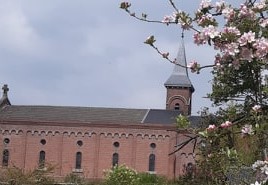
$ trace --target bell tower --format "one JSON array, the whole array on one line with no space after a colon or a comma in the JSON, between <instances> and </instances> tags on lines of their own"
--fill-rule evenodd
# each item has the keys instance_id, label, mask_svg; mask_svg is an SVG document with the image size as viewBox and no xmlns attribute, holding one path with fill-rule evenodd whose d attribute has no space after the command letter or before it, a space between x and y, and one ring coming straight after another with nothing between
<instances>
[{"instance_id":1,"label":"bell tower","mask_svg":"<svg viewBox=\"0 0 268 185\"><path fill-rule=\"evenodd\" d=\"M175 65L172 73L168 79L164 84L167 90L166 103L166 109L169 110L177 110L181 112L181 114L186 115L190 115L191 113L191 105L192 93L194 92L194 88L189 78L188 74L186 58L184 42L183 41L183 35L182 33L182 38L180 43Z\"/></svg>"}]
</instances>

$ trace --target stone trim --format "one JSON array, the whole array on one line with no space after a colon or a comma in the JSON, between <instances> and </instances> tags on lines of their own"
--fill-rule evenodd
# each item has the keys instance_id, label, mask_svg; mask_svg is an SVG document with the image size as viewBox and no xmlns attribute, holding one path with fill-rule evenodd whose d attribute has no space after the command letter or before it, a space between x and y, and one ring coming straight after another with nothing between
<instances>
[{"instance_id":1,"label":"stone trim","mask_svg":"<svg viewBox=\"0 0 268 185\"><path fill-rule=\"evenodd\" d=\"M11 130L4 129L0 129L0 133L3 135L5 134L10 135L15 134L15 135L27 133L28 134L39 136L43 135L46 136L50 135L54 136L58 134L59 135L63 135L70 137L72 136L77 137L92 137L92 135L104 135L105 139L106 137L117 138L115 137L122 138L137 137L141 137L142 139L146 138L153 139L160 139L164 140L169 138L171 137L170 134L150 134L139 132L135 133L115 132L103 132L87 131L83 132L79 131L57 131L41 130L37 129L33 130L26 130L24 131L20 129L18 130L13 129Z\"/></svg>"}]
</instances>

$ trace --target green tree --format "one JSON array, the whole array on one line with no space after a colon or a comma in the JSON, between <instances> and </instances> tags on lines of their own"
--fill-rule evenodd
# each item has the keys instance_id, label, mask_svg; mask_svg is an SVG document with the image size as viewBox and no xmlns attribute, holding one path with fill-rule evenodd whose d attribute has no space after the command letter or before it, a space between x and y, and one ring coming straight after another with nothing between
<instances>
[{"instance_id":1,"label":"green tree","mask_svg":"<svg viewBox=\"0 0 268 185\"><path fill-rule=\"evenodd\" d=\"M197 136L189 139L198 141L196 147L201 155L197 161L198 167L198 171L193 179L189 178L183 178L191 183L197 179L204 184L227 184L230 180L230 174L234 173L241 174L246 167L251 167L256 173L256 183L264 183L268 181L268 159L267 155L268 145L268 118L267 83L264 75L267 71L268 47L268 0L246 0L239 7L235 7L223 1L213 3L209 0L202 0L194 16L190 16L188 13L178 9L173 0L168 0L172 8L173 6L174 13L164 16L163 20L149 20L147 14L143 13L141 17L131 10L131 4L128 2L122 2L120 8L124 10L131 16L141 21L157 23L168 25L180 25L183 30L190 30L194 31L194 43L198 45L208 45L213 47L218 52L210 65L203 66L196 61L190 62L189 66L180 66L187 67L193 72L200 73L202 69L212 67L211 71L213 75L212 87L212 91L209 96L216 106L219 106L219 111L212 117L207 115L205 124L206 128L189 129L185 126L186 120L182 117L178 117L178 126ZM169 52L162 52L156 45L157 39L153 36L149 36L145 42L159 53L163 58L176 65L180 65L174 60L169 58ZM250 184L250 179L242 180L236 183L246 184Z\"/></svg>"}]
</instances>

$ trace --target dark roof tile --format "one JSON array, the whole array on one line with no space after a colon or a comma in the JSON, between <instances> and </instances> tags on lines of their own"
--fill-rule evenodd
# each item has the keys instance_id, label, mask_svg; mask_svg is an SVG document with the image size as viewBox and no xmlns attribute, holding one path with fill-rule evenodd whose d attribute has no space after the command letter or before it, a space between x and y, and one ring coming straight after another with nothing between
<instances>
[{"instance_id":1,"label":"dark roof tile","mask_svg":"<svg viewBox=\"0 0 268 185\"><path fill-rule=\"evenodd\" d=\"M123 123L144 124L162 124L160 125L175 124L176 122L176 117L181 113L176 110L145 109L138 109L116 108L87 107L56 106L25 106L9 105L0 110L0 121L18 121L41 122L56 122L69 123L73 122L78 123L88 123L92 122L99 123L114 123L119 124ZM189 119L191 123L192 127L197 127L200 122L200 116L190 116Z\"/></svg>"},{"instance_id":2,"label":"dark roof tile","mask_svg":"<svg viewBox=\"0 0 268 185\"><path fill-rule=\"evenodd\" d=\"M141 123L147 111L146 109L135 109L113 108L109 108L87 107L76 107L54 106L17 106L11 105L13 106L6 106L4 109L0 110L0 120L10 120L45 121L60 121L73 122L71 121L80 122L108 121L111 122L119 121L122 122L130 122Z\"/></svg>"}]
</instances>

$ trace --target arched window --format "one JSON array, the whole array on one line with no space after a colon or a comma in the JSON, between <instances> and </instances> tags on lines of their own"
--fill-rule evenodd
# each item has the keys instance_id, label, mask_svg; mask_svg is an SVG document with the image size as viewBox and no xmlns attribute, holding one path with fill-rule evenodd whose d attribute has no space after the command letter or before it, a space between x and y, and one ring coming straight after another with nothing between
<instances>
[{"instance_id":1,"label":"arched window","mask_svg":"<svg viewBox=\"0 0 268 185\"><path fill-rule=\"evenodd\" d=\"M114 153L112 157L112 163L113 167L119 164L119 154L118 153Z\"/></svg>"},{"instance_id":2,"label":"arched window","mask_svg":"<svg viewBox=\"0 0 268 185\"><path fill-rule=\"evenodd\" d=\"M180 110L180 104L178 103L176 103L174 109L176 110Z\"/></svg>"},{"instance_id":3,"label":"arched window","mask_svg":"<svg viewBox=\"0 0 268 185\"><path fill-rule=\"evenodd\" d=\"M9 166L8 165L9 159L9 152L6 148L3 152L2 166L5 167Z\"/></svg>"},{"instance_id":4,"label":"arched window","mask_svg":"<svg viewBox=\"0 0 268 185\"><path fill-rule=\"evenodd\" d=\"M44 168L45 166L45 159L46 155L45 151L40 151L39 156L39 168Z\"/></svg>"},{"instance_id":5,"label":"arched window","mask_svg":"<svg viewBox=\"0 0 268 185\"><path fill-rule=\"evenodd\" d=\"M82 153L81 152L77 152L76 155L76 161L75 168L77 169L81 169L82 165L81 167L82 159Z\"/></svg>"},{"instance_id":6,"label":"arched window","mask_svg":"<svg viewBox=\"0 0 268 185\"><path fill-rule=\"evenodd\" d=\"M149 159L149 171L151 172L155 171L155 154L150 154Z\"/></svg>"},{"instance_id":7,"label":"arched window","mask_svg":"<svg viewBox=\"0 0 268 185\"><path fill-rule=\"evenodd\" d=\"M187 164L186 169L186 174L188 175L192 175L194 171L194 164L190 162L190 163Z\"/></svg>"}]
</instances>

